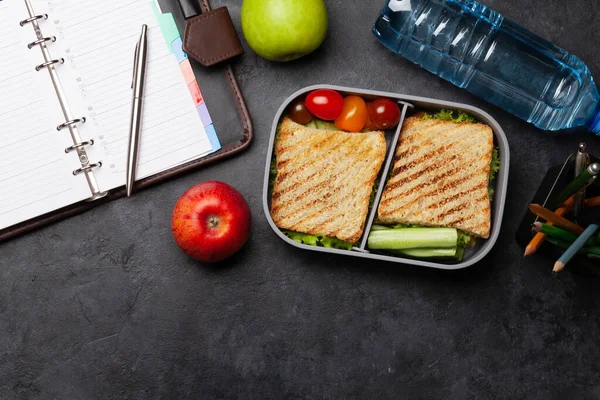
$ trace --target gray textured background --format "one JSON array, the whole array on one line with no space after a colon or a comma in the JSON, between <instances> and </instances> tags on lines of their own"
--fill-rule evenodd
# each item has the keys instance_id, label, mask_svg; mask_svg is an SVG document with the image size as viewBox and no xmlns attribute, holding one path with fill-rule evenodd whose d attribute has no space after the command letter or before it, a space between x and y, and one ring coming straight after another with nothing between
<instances>
[{"instance_id":1,"label":"gray textured background","mask_svg":"<svg viewBox=\"0 0 600 400\"><path fill-rule=\"evenodd\" d=\"M385 50L369 31L384 1L329 0L330 32L320 51L300 61L288 64L271 64L248 51L235 65L255 123L257 138L249 151L236 158L189 175L0 245L0 399L237 398L500 398L521 399L600 398L599 351L600 281L568 273L553 278L549 261L538 257L525 260L513 237L532 193L549 166L565 158L583 136L554 138L452 86ZM502 234L493 252L476 267L452 273L303 252L284 244L270 231L261 206L262 181L267 142L273 116L283 100L295 90L314 83L329 83L424 96L473 104L494 115L508 135L512 154L510 186ZM177 249L170 235L171 210L178 197L192 185L212 178L235 185L249 201L254 219L252 237L245 250L220 268L199 265ZM598 0L487 0L488 5L581 57L596 77L600 77ZM234 113L215 105L229 100L217 92L206 98L222 135L237 130ZM240 1L221 1L229 7L239 31ZM599 153L598 139L587 138L592 151Z\"/></svg>"}]
</instances>

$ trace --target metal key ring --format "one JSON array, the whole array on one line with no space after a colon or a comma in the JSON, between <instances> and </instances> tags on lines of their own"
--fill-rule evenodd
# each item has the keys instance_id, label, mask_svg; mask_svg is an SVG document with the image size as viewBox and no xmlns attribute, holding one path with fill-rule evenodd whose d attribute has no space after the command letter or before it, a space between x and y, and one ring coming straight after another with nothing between
<instances>
[{"instance_id":1,"label":"metal key ring","mask_svg":"<svg viewBox=\"0 0 600 400\"><path fill-rule=\"evenodd\" d=\"M56 127L57 131L60 131L65 128L71 125L73 125L79 123L85 123L87 118L83 117L80 119L75 119L62 123Z\"/></svg>"},{"instance_id":2,"label":"metal key ring","mask_svg":"<svg viewBox=\"0 0 600 400\"><path fill-rule=\"evenodd\" d=\"M86 141L70 146L65 149L65 153L68 153L79 148L86 146L90 145L88 146L94 145L94 140L92 139L93 140Z\"/></svg>"},{"instance_id":3,"label":"metal key ring","mask_svg":"<svg viewBox=\"0 0 600 400\"><path fill-rule=\"evenodd\" d=\"M77 175L84 172L88 171L95 168L99 168L102 167L102 162L97 162L99 163L93 163L81 168L77 169L73 171L73 175Z\"/></svg>"},{"instance_id":4,"label":"metal key ring","mask_svg":"<svg viewBox=\"0 0 600 400\"><path fill-rule=\"evenodd\" d=\"M36 66L35 69L36 71L40 71L40 70L53 64L59 64L57 63L63 64L64 62L64 58L59 58L61 59L57 59L46 62Z\"/></svg>"},{"instance_id":5,"label":"metal key ring","mask_svg":"<svg viewBox=\"0 0 600 400\"><path fill-rule=\"evenodd\" d=\"M26 19L19 22L21 27L28 23L32 22L36 20L41 19L47 20L48 18L48 14L40 14L42 15L37 15Z\"/></svg>"},{"instance_id":6,"label":"metal key ring","mask_svg":"<svg viewBox=\"0 0 600 400\"><path fill-rule=\"evenodd\" d=\"M56 37L54 36L50 36L52 37L45 37L32 42L27 45L29 49L32 49L34 46L42 44L42 43L50 41L51 42L56 42Z\"/></svg>"}]
</instances>

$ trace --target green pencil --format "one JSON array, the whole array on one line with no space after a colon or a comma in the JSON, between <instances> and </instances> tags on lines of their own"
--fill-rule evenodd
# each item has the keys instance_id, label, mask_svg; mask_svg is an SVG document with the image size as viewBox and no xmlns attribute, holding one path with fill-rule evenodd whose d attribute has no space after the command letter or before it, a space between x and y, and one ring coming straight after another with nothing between
<instances>
[{"instance_id":1,"label":"green pencil","mask_svg":"<svg viewBox=\"0 0 600 400\"><path fill-rule=\"evenodd\" d=\"M539 222L535 222L531 227L536 231L542 233L550 237L558 239L569 243L573 243L579 236L555 226ZM599 240L600 242L600 233L597 237L593 237L585 244L593 248Z\"/></svg>"},{"instance_id":2,"label":"green pencil","mask_svg":"<svg viewBox=\"0 0 600 400\"><path fill-rule=\"evenodd\" d=\"M593 163L587 168L561 191L556 197L554 201L554 208L561 204L574 194L587 187L590 183L594 181L600 172L600 163Z\"/></svg>"},{"instance_id":3,"label":"green pencil","mask_svg":"<svg viewBox=\"0 0 600 400\"><path fill-rule=\"evenodd\" d=\"M572 243L576 240L578 236L572 233L552 225L545 224L540 222L536 222L531 226L538 232L544 233L548 236L556 238L562 240L568 241Z\"/></svg>"},{"instance_id":4,"label":"green pencil","mask_svg":"<svg viewBox=\"0 0 600 400\"><path fill-rule=\"evenodd\" d=\"M558 247L566 250L567 249L572 245L572 242L562 240L552 237L547 237L546 240L547 241L552 244Z\"/></svg>"}]
</instances>

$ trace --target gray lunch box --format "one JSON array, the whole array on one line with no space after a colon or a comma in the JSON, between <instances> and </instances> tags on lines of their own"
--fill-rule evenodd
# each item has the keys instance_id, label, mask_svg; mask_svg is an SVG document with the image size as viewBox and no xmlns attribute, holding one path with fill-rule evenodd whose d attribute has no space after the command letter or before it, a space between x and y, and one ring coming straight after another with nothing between
<instances>
[{"instance_id":1,"label":"gray lunch box","mask_svg":"<svg viewBox=\"0 0 600 400\"><path fill-rule=\"evenodd\" d=\"M462 269L478 262L487 255L495 244L500 232L506 196L510 161L508 141L501 127L490 115L478 108L463 104L407 95L329 85L315 85L301 89L286 99L279 109L274 119L267 153L263 193L263 204L265 215L274 232L284 241L291 245L305 250L358 257L448 270ZM359 244L351 250L334 249L314 246L298 243L287 237L273 222L270 212L271 195L269 187L270 168L274 150L274 143L278 125L289 104L296 98L307 94L316 89L331 89L340 92L343 96L352 95L357 95L367 99L383 97L398 101L402 111L400 123L393 137L391 131L386 131L387 151L381 176L385 177L392 164L396 146L405 117L410 111L438 111L443 108L466 112L492 128L495 138L495 144L498 148L501 162L500 169L495 181L495 192L492 204L492 218L491 233L488 240L478 239L474 247L466 249L463 259L460 263L456 262L420 260L395 256L370 253L366 247L367 237L376 214L377 208L386 179L382 179L372 208L369 212L365 226L363 238Z\"/></svg>"}]
</instances>

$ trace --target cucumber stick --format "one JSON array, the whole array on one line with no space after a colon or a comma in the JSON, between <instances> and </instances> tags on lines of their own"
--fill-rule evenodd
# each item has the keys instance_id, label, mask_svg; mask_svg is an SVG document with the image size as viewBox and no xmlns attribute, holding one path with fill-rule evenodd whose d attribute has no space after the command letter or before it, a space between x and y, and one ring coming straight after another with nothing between
<instances>
[{"instance_id":1,"label":"cucumber stick","mask_svg":"<svg viewBox=\"0 0 600 400\"><path fill-rule=\"evenodd\" d=\"M408 228L404 229L378 230L370 232L368 239L368 248L376 250L398 250L411 249L434 248L454 248L457 246L458 236L457 230L453 228Z\"/></svg>"},{"instance_id":2,"label":"cucumber stick","mask_svg":"<svg viewBox=\"0 0 600 400\"><path fill-rule=\"evenodd\" d=\"M394 253L415 258L455 258L457 254L457 247L451 248L427 248L407 249L394 251Z\"/></svg>"},{"instance_id":3,"label":"cucumber stick","mask_svg":"<svg viewBox=\"0 0 600 400\"><path fill-rule=\"evenodd\" d=\"M371 232L374 231L378 231L394 229L386 226L378 225L375 224L371 226Z\"/></svg>"}]
</instances>

